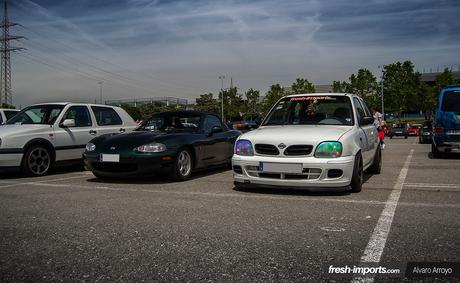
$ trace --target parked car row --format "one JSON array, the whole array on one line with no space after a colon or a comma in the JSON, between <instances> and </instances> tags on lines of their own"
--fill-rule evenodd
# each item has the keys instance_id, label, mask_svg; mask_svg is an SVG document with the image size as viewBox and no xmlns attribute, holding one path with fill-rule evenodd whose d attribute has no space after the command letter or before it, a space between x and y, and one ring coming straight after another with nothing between
<instances>
[{"instance_id":1,"label":"parked car row","mask_svg":"<svg viewBox=\"0 0 460 283\"><path fill-rule=\"evenodd\" d=\"M322 191L333 189L360 191L363 183L363 174L365 170L376 174L380 173L382 159L377 132L372 115L363 100L357 95L328 93L324 94L302 94L283 97L273 107L257 129L244 133L228 128L219 117L211 113L192 111L175 111L155 114L138 126L122 108L92 104L56 103L31 106L24 109L0 128L0 167L19 167L27 175L38 176L46 174L54 164L60 161L83 158L85 166L98 178L113 178L167 174L177 181L188 180L194 171L213 166L225 166L231 164L236 188L261 187L301 188Z\"/></svg>"}]
</instances>

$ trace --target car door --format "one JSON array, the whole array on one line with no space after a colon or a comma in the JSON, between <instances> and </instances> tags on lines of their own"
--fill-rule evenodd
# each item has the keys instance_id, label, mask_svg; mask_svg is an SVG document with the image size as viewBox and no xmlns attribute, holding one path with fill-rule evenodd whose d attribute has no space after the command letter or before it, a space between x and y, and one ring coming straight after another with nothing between
<instances>
[{"instance_id":1,"label":"car door","mask_svg":"<svg viewBox=\"0 0 460 283\"><path fill-rule=\"evenodd\" d=\"M229 148L227 143L228 137L228 132L227 128L223 126L220 120L217 116L209 114L210 115L206 115L203 126L203 129L205 137L201 143L204 147L203 160L206 165L213 165L223 163L228 158L229 154ZM220 127L222 130L218 132L212 132L213 127Z\"/></svg>"},{"instance_id":2,"label":"car door","mask_svg":"<svg viewBox=\"0 0 460 283\"><path fill-rule=\"evenodd\" d=\"M367 107L361 99L354 97L354 103L356 111L358 115L358 120L361 135L359 140L362 141L362 152L363 162L365 166L369 164L373 161L373 158L376 146L375 143L376 138L378 138L377 134L377 130L374 124L363 125L361 122L362 117L370 117L371 115Z\"/></svg>"},{"instance_id":3,"label":"car door","mask_svg":"<svg viewBox=\"0 0 460 283\"><path fill-rule=\"evenodd\" d=\"M96 122L95 132L93 133L95 137L96 136L113 133L122 133L126 131L126 129L123 124L123 121L116 111L113 108L104 106L91 106L91 110Z\"/></svg>"},{"instance_id":4,"label":"car door","mask_svg":"<svg viewBox=\"0 0 460 283\"><path fill-rule=\"evenodd\" d=\"M80 159L85 147L85 146L90 140L94 138L94 131L93 124L88 107L85 105L75 105L67 108L56 124L54 134L54 141L56 153L56 161L63 160ZM65 127L62 123L67 119L74 119L74 126Z\"/></svg>"}]
</instances>

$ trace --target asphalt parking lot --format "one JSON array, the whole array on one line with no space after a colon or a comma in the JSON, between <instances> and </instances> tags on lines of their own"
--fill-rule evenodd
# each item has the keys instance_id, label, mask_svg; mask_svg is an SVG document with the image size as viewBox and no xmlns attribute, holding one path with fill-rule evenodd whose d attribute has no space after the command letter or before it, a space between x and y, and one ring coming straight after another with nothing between
<instances>
[{"instance_id":1,"label":"asphalt parking lot","mask_svg":"<svg viewBox=\"0 0 460 283\"><path fill-rule=\"evenodd\" d=\"M198 173L190 182L174 183L158 177L139 181L128 180L115 182L99 181L89 172L79 169L63 170L41 178L23 178L18 175L0 177L0 281L217 281L300 281L304 282L343 281L324 272L324 265L368 261L385 263L428 262L460 262L460 158L430 159L430 145L419 145L416 138L386 140L387 146L384 151L382 175L368 176L361 193L315 194L302 191L268 190L234 191L231 170L214 170ZM388 278L376 278L375 282L387 282Z\"/></svg>"}]
</instances>

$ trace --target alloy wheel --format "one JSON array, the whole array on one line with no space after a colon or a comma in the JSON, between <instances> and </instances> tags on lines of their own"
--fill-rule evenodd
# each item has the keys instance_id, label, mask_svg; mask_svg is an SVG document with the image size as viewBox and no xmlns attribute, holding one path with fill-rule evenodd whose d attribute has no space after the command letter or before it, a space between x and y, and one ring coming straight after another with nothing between
<instances>
[{"instance_id":1,"label":"alloy wheel","mask_svg":"<svg viewBox=\"0 0 460 283\"><path fill-rule=\"evenodd\" d=\"M38 147L38 148L33 149L30 153L28 160L28 166L31 172L36 175L41 175L47 172L50 166L50 155L46 149Z\"/></svg>"},{"instance_id":2,"label":"alloy wheel","mask_svg":"<svg viewBox=\"0 0 460 283\"><path fill-rule=\"evenodd\" d=\"M179 173L182 175L180 176L185 176L189 175L192 167L192 162L190 154L187 151L183 150L185 151L181 151L178 158L178 165Z\"/></svg>"}]
</instances>

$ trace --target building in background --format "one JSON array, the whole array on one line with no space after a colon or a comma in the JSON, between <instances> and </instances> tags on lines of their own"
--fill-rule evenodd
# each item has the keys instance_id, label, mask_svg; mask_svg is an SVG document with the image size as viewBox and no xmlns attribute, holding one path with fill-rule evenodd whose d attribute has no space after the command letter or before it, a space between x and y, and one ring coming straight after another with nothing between
<instances>
[{"instance_id":1,"label":"building in background","mask_svg":"<svg viewBox=\"0 0 460 283\"><path fill-rule=\"evenodd\" d=\"M421 76L421 80L431 86L434 86L435 84L436 77L442 73L443 72L431 72L427 73L422 73ZM452 75L454 80L460 80L460 71L452 71Z\"/></svg>"},{"instance_id":2,"label":"building in background","mask_svg":"<svg viewBox=\"0 0 460 283\"><path fill-rule=\"evenodd\" d=\"M111 100L105 101L105 104L115 106L120 106L123 104L127 104L133 107L139 107L143 105L144 104L157 102L165 104L168 106L172 105L176 105L178 109L179 108L182 109L187 109L188 105L188 101L187 99L171 97L153 97L149 98L143 98L129 99L125 99Z\"/></svg>"}]
</instances>

